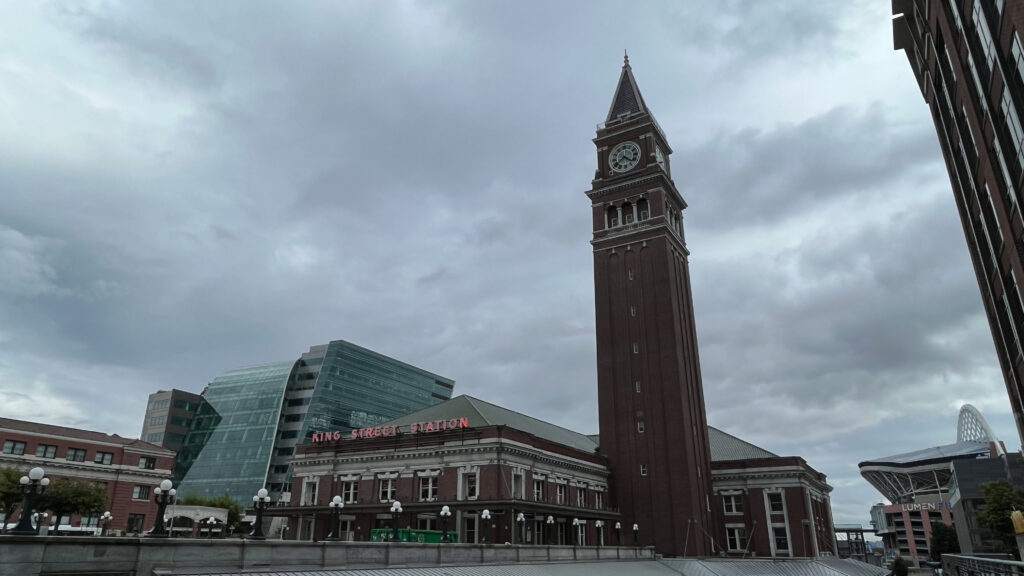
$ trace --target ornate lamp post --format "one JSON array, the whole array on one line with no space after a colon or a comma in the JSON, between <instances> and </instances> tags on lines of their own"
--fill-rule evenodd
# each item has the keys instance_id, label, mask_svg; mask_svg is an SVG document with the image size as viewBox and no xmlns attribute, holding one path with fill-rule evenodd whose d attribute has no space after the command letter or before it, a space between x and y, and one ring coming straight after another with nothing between
<instances>
[{"instance_id":1,"label":"ornate lamp post","mask_svg":"<svg viewBox=\"0 0 1024 576\"><path fill-rule=\"evenodd\" d=\"M403 510L400 501L395 500L392 504L390 511L392 515L393 524L392 529L392 541L398 541L398 521Z\"/></svg>"},{"instance_id":2,"label":"ornate lamp post","mask_svg":"<svg viewBox=\"0 0 1024 576\"><path fill-rule=\"evenodd\" d=\"M481 514L481 518L484 522L485 525L490 523L491 517L490 511L488 509L484 509ZM481 533L484 534L483 538L485 544L486 542L486 532L481 529ZM484 525L480 528L484 529Z\"/></svg>"},{"instance_id":3,"label":"ornate lamp post","mask_svg":"<svg viewBox=\"0 0 1024 576\"><path fill-rule=\"evenodd\" d=\"M37 528L37 534L47 536L50 528L49 518L49 514L45 512L38 512L32 515L34 520L35 520Z\"/></svg>"},{"instance_id":4,"label":"ornate lamp post","mask_svg":"<svg viewBox=\"0 0 1024 576\"><path fill-rule=\"evenodd\" d=\"M207 525L208 534L208 538L213 539L213 529L217 522L215 518L212 516L205 520L205 524Z\"/></svg>"},{"instance_id":5,"label":"ornate lamp post","mask_svg":"<svg viewBox=\"0 0 1024 576\"><path fill-rule=\"evenodd\" d=\"M445 505L441 509L440 513L443 533L442 538L442 543L449 543L448 527L447 529L449 519L451 516L451 512L449 506Z\"/></svg>"},{"instance_id":6,"label":"ornate lamp post","mask_svg":"<svg viewBox=\"0 0 1024 576\"><path fill-rule=\"evenodd\" d=\"M615 526L614 526L616 534L616 546L621 546L621 522L616 521Z\"/></svg>"},{"instance_id":7,"label":"ornate lamp post","mask_svg":"<svg viewBox=\"0 0 1024 576\"><path fill-rule=\"evenodd\" d=\"M8 532L10 534L25 535L35 535L39 533L32 526L33 504L36 496L43 494L50 482L50 479L45 477L44 469L38 467L34 467L29 471L28 475L22 476L19 481L20 485L20 489L23 495L24 499L18 525L12 530Z\"/></svg>"},{"instance_id":8,"label":"ornate lamp post","mask_svg":"<svg viewBox=\"0 0 1024 576\"><path fill-rule=\"evenodd\" d=\"M545 523L546 523L548 533L547 536L548 543L549 545L553 543L554 531L554 524L555 522L553 516L549 515L546 519Z\"/></svg>"},{"instance_id":9,"label":"ornate lamp post","mask_svg":"<svg viewBox=\"0 0 1024 576\"><path fill-rule=\"evenodd\" d=\"M269 506L270 500L268 492L265 488L261 488L253 497L253 501L256 514L255 524L253 530L249 536L252 539L262 540L265 539L262 524L264 511Z\"/></svg>"},{"instance_id":10,"label":"ornate lamp post","mask_svg":"<svg viewBox=\"0 0 1024 576\"><path fill-rule=\"evenodd\" d=\"M574 537L573 541L575 546L581 545L580 538L579 539L580 531L579 529L580 521L578 518L574 518L572 523L574 528Z\"/></svg>"},{"instance_id":11,"label":"ornate lamp post","mask_svg":"<svg viewBox=\"0 0 1024 576\"><path fill-rule=\"evenodd\" d=\"M158 506L155 523L151 531L146 534L145 537L164 538L168 537L168 532L164 525L165 519L165 512L167 505L173 501L176 492L170 479L164 479L154 490L154 500Z\"/></svg>"},{"instance_id":12,"label":"ornate lamp post","mask_svg":"<svg viewBox=\"0 0 1024 576\"><path fill-rule=\"evenodd\" d=\"M344 506L342 499L339 495L335 495L328 504L331 510L331 530L326 539L326 540L335 541L340 540L340 528L341 512Z\"/></svg>"},{"instance_id":13,"label":"ornate lamp post","mask_svg":"<svg viewBox=\"0 0 1024 576\"><path fill-rule=\"evenodd\" d=\"M634 546L638 546L638 537L639 527L637 523L634 523L632 528L633 530L633 534Z\"/></svg>"},{"instance_id":14,"label":"ornate lamp post","mask_svg":"<svg viewBox=\"0 0 1024 576\"><path fill-rule=\"evenodd\" d=\"M104 537L106 532L109 528L109 526L113 519L113 515L109 511L105 511L99 518L101 525L101 531L100 535Z\"/></svg>"},{"instance_id":15,"label":"ornate lamp post","mask_svg":"<svg viewBox=\"0 0 1024 576\"><path fill-rule=\"evenodd\" d=\"M601 546L603 542L603 528L604 524L603 520L598 520L595 522L595 526L597 529L597 546Z\"/></svg>"},{"instance_id":16,"label":"ornate lamp post","mask_svg":"<svg viewBox=\"0 0 1024 576\"><path fill-rule=\"evenodd\" d=\"M519 526L519 537L518 544L525 544L525 514L521 512L517 514L516 520Z\"/></svg>"}]
</instances>

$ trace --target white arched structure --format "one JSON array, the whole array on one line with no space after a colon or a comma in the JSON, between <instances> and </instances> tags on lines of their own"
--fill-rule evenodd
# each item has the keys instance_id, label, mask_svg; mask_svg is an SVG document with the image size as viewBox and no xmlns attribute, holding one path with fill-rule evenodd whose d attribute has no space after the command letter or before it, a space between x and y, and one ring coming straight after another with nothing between
<instances>
[{"instance_id":1,"label":"white arched structure","mask_svg":"<svg viewBox=\"0 0 1024 576\"><path fill-rule=\"evenodd\" d=\"M987 422L977 409L969 404L964 404L961 408L958 416L957 437L957 443L977 441L994 443L998 454L1003 456L1005 453L1004 448Z\"/></svg>"}]
</instances>

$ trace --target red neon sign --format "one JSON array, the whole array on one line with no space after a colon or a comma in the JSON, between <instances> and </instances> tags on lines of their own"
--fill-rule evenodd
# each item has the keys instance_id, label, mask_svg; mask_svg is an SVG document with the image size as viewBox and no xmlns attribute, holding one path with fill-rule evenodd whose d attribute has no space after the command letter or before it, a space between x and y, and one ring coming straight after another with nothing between
<instances>
[{"instance_id":1,"label":"red neon sign","mask_svg":"<svg viewBox=\"0 0 1024 576\"><path fill-rule=\"evenodd\" d=\"M444 419L411 423L404 433L415 434L434 432L449 430L469 428L468 416L458 418ZM359 439L385 437L398 435L401 431L398 425L378 426L354 429L350 433L350 439ZM343 436L339 430L332 431L314 432L311 438L312 442L329 442L341 440Z\"/></svg>"}]
</instances>

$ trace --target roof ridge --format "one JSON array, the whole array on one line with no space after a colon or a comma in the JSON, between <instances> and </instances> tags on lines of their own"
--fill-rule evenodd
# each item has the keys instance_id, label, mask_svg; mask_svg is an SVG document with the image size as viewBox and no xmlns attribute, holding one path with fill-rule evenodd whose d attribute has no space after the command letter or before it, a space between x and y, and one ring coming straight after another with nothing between
<instances>
[{"instance_id":1,"label":"roof ridge","mask_svg":"<svg viewBox=\"0 0 1024 576\"><path fill-rule=\"evenodd\" d=\"M522 417L542 423L552 427L585 437L588 437L589 435L538 418L524 413L497 405L466 394L460 395L495 408L518 415ZM482 418L484 416L480 414ZM475 409L479 410L474 406Z\"/></svg>"}]
</instances>

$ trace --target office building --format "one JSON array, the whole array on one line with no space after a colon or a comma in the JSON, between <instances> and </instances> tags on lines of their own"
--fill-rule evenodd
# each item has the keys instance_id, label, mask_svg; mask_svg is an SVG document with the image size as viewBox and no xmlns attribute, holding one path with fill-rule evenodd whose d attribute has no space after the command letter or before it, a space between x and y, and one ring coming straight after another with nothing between
<instances>
[{"instance_id":1,"label":"office building","mask_svg":"<svg viewBox=\"0 0 1024 576\"><path fill-rule=\"evenodd\" d=\"M290 502L290 460L298 443L311 438L314 431L329 428L342 431L374 425L451 398L454 381L341 340L311 348L297 360L252 366L229 371L219 376L205 388L193 423L177 457L175 470L181 494L215 497L226 493L245 506L259 489L266 487L275 501Z\"/></svg>"},{"instance_id":2,"label":"office building","mask_svg":"<svg viewBox=\"0 0 1024 576\"><path fill-rule=\"evenodd\" d=\"M155 520L157 506L153 499L153 489L170 476L174 453L160 446L139 440L92 431L10 419L0 417L0 467L16 469L25 473L33 467L42 467L52 486L69 479L84 481L104 486L107 494L107 510L114 515L108 526L100 526L100 513L83 516L78 514L50 519L52 530L64 533L98 533L104 528L115 533L137 534L150 530ZM0 525L17 523L19 517L5 518L0 512Z\"/></svg>"},{"instance_id":3,"label":"office building","mask_svg":"<svg viewBox=\"0 0 1024 576\"><path fill-rule=\"evenodd\" d=\"M175 452L179 451L200 403L201 395L176 389L168 390L161 390L149 396L140 439L152 443L160 445Z\"/></svg>"},{"instance_id":4,"label":"office building","mask_svg":"<svg viewBox=\"0 0 1024 576\"><path fill-rule=\"evenodd\" d=\"M610 490L627 526L642 520L652 527L642 535L642 544L655 546L658 553L707 555L712 551L706 538L686 546L687 532L719 533L718 516L711 505L711 469L704 401L699 362L682 213L686 205L672 178L670 145L640 93L627 56L605 122L596 130L597 166L589 195L592 210L597 352L597 381L601 451L607 455L613 478Z\"/></svg>"},{"instance_id":5,"label":"office building","mask_svg":"<svg viewBox=\"0 0 1024 576\"><path fill-rule=\"evenodd\" d=\"M1020 438L1024 441L1024 308L1020 284L1024 277L1024 226L1021 209L1024 172L1024 129L1020 120L1024 105L1024 47L1021 37L1024 20L1024 4L999 0L892 0L895 50L904 50L922 94L931 111L968 246Z\"/></svg>"}]
</instances>

